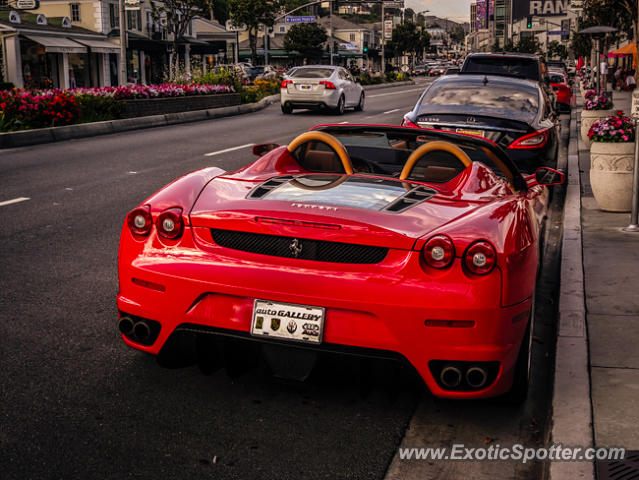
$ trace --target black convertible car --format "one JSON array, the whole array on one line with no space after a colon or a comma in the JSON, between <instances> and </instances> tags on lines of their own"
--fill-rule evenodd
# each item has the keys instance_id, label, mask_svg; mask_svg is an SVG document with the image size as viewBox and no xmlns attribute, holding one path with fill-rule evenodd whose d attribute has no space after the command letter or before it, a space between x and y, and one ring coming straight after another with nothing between
<instances>
[{"instance_id":1,"label":"black convertible car","mask_svg":"<svg viewBox=\"0 0 639 480\"><path fill-rule=\"evenodd\" d=\"M402 125L457 132L487 138L502 148L523 172L532 172L539 166L556 166L559 134L559 122L550 100L538 83L530 80L493 75L460 74L442 77L430 85L421 96L413 109L404 116Z\"/></svg>"}]
</instances>

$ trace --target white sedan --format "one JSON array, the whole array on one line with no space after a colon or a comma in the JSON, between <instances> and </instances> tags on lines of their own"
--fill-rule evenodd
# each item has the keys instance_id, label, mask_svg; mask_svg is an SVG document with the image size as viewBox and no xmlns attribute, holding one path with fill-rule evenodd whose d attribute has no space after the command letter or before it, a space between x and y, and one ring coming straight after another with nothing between
<instances>
[{"instance_id":1,"label":"white sedan","mask_svg":"<svg viewBox=\"0 0 639 480\"><path fill-rule=\"evenodd\" d=\"M281 108L284 115L292 112L294 108L304 108L329 109L341 115L346 107L352 107L358 111L364 110L365 94L362 87L347 70L339 66L313 65L298 68L282 81L281 88Z\"/></svg>"}]
</instances>

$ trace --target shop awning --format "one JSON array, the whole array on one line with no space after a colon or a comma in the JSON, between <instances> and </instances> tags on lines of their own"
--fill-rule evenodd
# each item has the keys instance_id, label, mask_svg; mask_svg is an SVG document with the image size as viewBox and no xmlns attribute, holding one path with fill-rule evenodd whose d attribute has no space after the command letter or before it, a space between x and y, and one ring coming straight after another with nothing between
<instances>
[{"instance_id":1,"label":"shop awning","mask_svg":"<svg viewBox=\"0 0 639 480\"><path fill-rule=\"evenodd\" d=\"M91 52L96 53L120 53L120 45L110 42L106 40L98 39L92 39L78 38L73 40L90 48Z\"/></svg>"},{"instance_id":2,"label":"shop awning","mask_svg":"<svg viewBox=\"0 0 639 480\"><path fill-rule=\"evenodd\" d=\"M48 53L87 53L87 47L67 38L59 36L49 36L28 34L28 35L23 34L23 36L45 47L45 51Z\"/></svg>"}]
</instances>

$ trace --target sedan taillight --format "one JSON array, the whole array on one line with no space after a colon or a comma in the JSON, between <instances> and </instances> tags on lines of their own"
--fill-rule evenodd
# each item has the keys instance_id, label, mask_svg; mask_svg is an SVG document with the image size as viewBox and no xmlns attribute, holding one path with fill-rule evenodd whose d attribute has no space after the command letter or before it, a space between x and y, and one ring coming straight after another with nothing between
<instances>
[{"instance_id":1,"label":"sedan taillight","mask_svg":"<svg viewBox=\"0 0 639 480\"><path fill-rule=\"evenodd\" d=\"M455 249L452 241L447 235L437 235L428 240L422 251L423 258L426 263L433 268L442 269L450 266L454 259L455 255Z\"/></svg>"},{"instance_id":2,"label":"sedan taillight","mask_svg":"<svg viewBox=\"0 0 639 480\"><path fill-rule=\"evenodd\" d=\"M507 149L531 149L540 148L546 145L549 138L549 129L543 129L521 137L513 142Z\"/></svg>"},{"instance_id":3,"label":"sedan taillight","mask_svg":"<svg viewBox=\"0 0 639 480\"><path fill-rule=\"evenodd\" d=\"M158 232L160 236L169 239L176 239L181 235L183 230L182 209L178 207L165 210L158 216L157 225Z\"/></svg>"},{"instance_id":4,"label":"sedan taillight","mask_svg":"<svg viewBox=\"0 0 639 480\"><path fill-rule=\"evenodd\" d=\"M320 81L319 83L320 85L324 85L325 89L329 89L331 90L336 89L335 85L330 81Z\"/></svg>"},{"instance_id":5,"label":"sedan taillight","mask_svg":"<svg viewBox=\"0 0 639 480\"><path fill-rule=\"evenodd\" d=\"M292 84L293 82L292 80L288 79L281 81L281 88L287 88L289 84Z\"/></svg>"},{"instance_id":6,"label":"sedan taillight","mask_svg":"<svg viewBox=\"0 0 639 480\"><path fill-rule=\"evenodd\" d=\"M488 241L477 241L470 245L467 249L464 255L464 265L472 274L483 275L490 273L496 264L496 253L494 248Z\"/></svg>"},{"instance_id":7,"label":"sedan taillight","mask_svg":"<svg viewBox=\"0 0 639 480\"><path fill-rule=\"evenodd\" d=\"M152 226L152 218L150 210L150 205L145 205L145 206L136 208L127 215L127 224L130 230L134 235L145 236L150 233Z\"/></svg>"}]
</instances>

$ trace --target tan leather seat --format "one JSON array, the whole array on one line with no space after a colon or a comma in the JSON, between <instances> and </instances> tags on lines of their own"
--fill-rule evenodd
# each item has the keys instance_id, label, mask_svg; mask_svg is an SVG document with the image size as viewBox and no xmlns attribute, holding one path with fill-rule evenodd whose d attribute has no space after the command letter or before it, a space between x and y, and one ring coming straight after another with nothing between
<instances>
[{"instance_id":1,"label":"tan leather seat","mask_svg":"<svg viewBox=\"0 0 639 480\"><path fill-rule=\"evenodd\" d=\"M456 176L460 171L460 169L452 167L448 167L438 166L429 165L424 168L423 181L428 182L439 183L443 183L447 182Z\"/></svg>"},{"instance_id":2,"label":"tan leather seat","mask_svg":"<svg viewBox=\"0 0 639 480\"><path fill-rule=\"evenodd\" d=\"M315 172L340 173L344 173L344 169L341 161L337 155L333 151L313 150L309 148L304 156L302 168Z\"/></svg>"}]
</instances>

